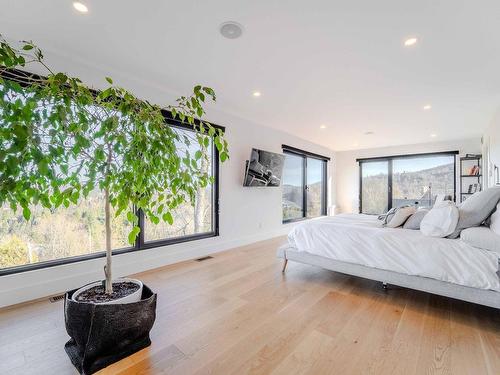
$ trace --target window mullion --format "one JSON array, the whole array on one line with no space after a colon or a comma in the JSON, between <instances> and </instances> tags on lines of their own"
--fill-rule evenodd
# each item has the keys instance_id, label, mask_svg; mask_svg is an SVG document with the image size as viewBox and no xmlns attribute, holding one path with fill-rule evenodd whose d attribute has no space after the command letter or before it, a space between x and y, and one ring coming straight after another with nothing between
<instances>
[{"instance_id":1,"label":"window mullion","mask_svg":"<svg viewBox=\"0 0 500 375\"><path fill-rule=\"evenodd\" d=\"M139 235L137 237L135 243L135 249L138 250L144 247L144 243L145 233L144 234L145 228L145 224L144 226L145 221L144 212L140 209L136 209L135 211L138 218L138 225L140 229Z\"/></svg>"},{"instance_id":2,"label":"window mullion","mask_svg":"<svg viewBox=\"0 0 500 375\"><path fill-rule=\"evenodd\" d=\"M388 162L388 210L392 209L393 203L393 160L391 157Z\"/></svg>"},{"instance_id":3,"label":"window mullion","mask_svg":"<svg viewBox=\"0 0 500 375\"><path fill-rule=\"evenodd\" d=\"M307 201L308 189L307 168L307 158L304 154L303 157L303 187L304 185L303 194L303 218L307 218Z\"/></svg>"}]
</instances>

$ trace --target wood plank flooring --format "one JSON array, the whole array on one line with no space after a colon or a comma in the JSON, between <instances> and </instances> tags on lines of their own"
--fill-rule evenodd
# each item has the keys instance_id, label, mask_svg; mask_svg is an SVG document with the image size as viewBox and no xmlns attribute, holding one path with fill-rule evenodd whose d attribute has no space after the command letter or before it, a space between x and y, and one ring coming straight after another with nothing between
<instances>
[{"instance_id":1,"label":"wood plank flooring","mask_svg":"<svg viewBox=\"0 0 500 375\"><path fill-rule=\"evenodd\" d=\"M396 287L384 291L379 283L343 275L290 261L286 274L281 273L281 262L274 255L283 237L217 254L204 262L189 261L136 275L158 293L157 319L152 332L153 345L103 370L98 374L274 374L408 374L500 374L500 311L493 309ZM76 374L62 348L68 338L64 328L62 302L51 303L44 300L0 310L0 374L45 375Z\"/></svg>"}]
</instances>

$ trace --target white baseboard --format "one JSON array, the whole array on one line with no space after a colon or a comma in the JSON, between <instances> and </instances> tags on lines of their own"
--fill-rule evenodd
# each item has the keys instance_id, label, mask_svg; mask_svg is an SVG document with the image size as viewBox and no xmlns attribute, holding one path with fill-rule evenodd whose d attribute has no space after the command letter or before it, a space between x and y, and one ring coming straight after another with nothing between
<instances>
[{"instance_id":1,"label":"white baseboard","mask_svg":"<svg viewBox=\"0 0 500 375\"><path fill-rule=\"evenodd\" d=\"M89 260L4 276L0 277L0 307L8 306L65 292L65 291L77 288L87 283L104 278L102 269L104 262L103 258ZM225 240L222 236L151 249L117 255L113 257L113 264L114 278L133 274L179 262L197 258L238 247L284 235L290 230L290 225L284 225L280 230L269 232L263 232L236 239L229 239Z\"/></svg>"}]
</instances>

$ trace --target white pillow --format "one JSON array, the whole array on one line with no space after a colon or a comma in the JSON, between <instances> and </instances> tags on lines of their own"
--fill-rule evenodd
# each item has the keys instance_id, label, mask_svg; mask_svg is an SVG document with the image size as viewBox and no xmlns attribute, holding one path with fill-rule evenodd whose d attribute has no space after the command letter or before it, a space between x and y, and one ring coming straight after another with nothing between
<instances>
[{"instance_id":1,"label":"white pillow","mask_svg":"<svg viewBox=\"0 0 500 375\"><path fill-rule=\"evenodd\" d=\"M449 201L443 201L435 205L424 217L420 225L420 230L425 236L434 237L446 237L455 231L459 218L459 210L453 202Z\"/></svg>"},{"instance_id":2,"label":"white pillow","mask_svg":"<svg viewBox=\"0 0 500 375\"><path fill-rule=\"evenodd\" d=\"M460 236L461 240L474 247L483 249L495 252L500 255L500 236L494 233L492 230L485 226L478 227L474 227L465 229L462 231Z\"/></svg>"},{"instance_id":3,"label":"white pillow","mask_svg":"<svg viewBox=\"0 0 500 375\"><path fill-rule=\"evenodd\" d=\"M411 207L406 207L398 208L386 226L390 228L396 228L402 226L410 216L411 216L416 212L416 208L413 206L409 206Z\"/></svg>"},{"instance_id":4,"label":"white pillow","mask_svg":"<svg viewBox=\"0 0 500 375\"><path fill-rule=\"evenodd\" d=\"M491 215L490 220L490 228L495 234L500 235L500 202L497 206L496 211Z\"/></svg>"}]
</instances>

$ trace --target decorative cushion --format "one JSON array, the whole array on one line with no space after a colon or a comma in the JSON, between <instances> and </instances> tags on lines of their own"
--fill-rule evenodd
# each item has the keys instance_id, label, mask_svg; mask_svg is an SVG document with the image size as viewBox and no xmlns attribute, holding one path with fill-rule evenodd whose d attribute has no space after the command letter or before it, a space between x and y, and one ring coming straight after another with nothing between
<instances>
[{"instance_id":1,"label":"decorative cushion","mask_svg":"<svg viewBox=\"0 0 500 375\"><path fill-rule=\"evenodd\" d=\"M409 207L401 207L396 210L394 214L390 220L386 225L387 227L392 228L396 228L402 226L409 217L413 215L416 211L416 209L413 205Z\"/></svg>"},{"instance_id":2,"label":"decorative cushion","mask_svg":"<svg viewBox=\"0 0 500 375\"><path fill-rule=\"evenodd\" d=\"M424 217L420 225L420 230L425 236L434 237L439 237L441 238L446 237L455 231L459 218L459 210L453 202L443 201L433 207Z\"/></svg>"},{"instance_id":3,"label":"decorative cushion","mask_svg":"<svg viewBox=\"0 0 500 375\"><path fill-rule=\"evenodd\" d=\"M460 236L461 240L474 247L484 249L498 253L500 257L500 236L487 227L483 226L479 227L474 227L465 229L462 231Z\"/></svg>"},{"instance_id":4,"label":"decorative cushion","mask_svg":"<svg viewBox=\"0 0 500 375\"><path fill-rule=\"evenodd\" d=\"M491 215L490 220L490 229L496 234L500 236L500 202L497 206L496 211Z\"/></svg>"},{"instance_id":5,"label":"decorative cushion","mask_svg":"<svg viewBox=\"0 0 500 375\"><path fill-rule=\"evenodd\" d=\"M419 230L420 228L421 222L425 216L426 216L429 211L429 209L424 208L420 208L411 216L408 219L403 226L404 229Z\"/></svg>"},{"instance_id":6,"label":"decorative cushion","mask_svg":"<svg viewBox=\"0 0 500 375\"><path fill-rule=\"evenodd\" d=\"M397 209L398 208L392 208L386 213L378 216L378 220L381 220L383 225L385 225L391 220L395 213Z\"/></svg>"},{"instance_id":7,"label":"decorative cushion","mask_svg":"<svg viewBox=\"0 0 500 375\"><path fill-rule=\"evenodd\" d=\"M458 238L462 230L467 228L480 226L492 213L495 209L500 200L500 187L492 187L474 194L458 206L459 212L459 219L458 224L454 232L448 237L453 238Z\"/></svg>"}]
</instances>

